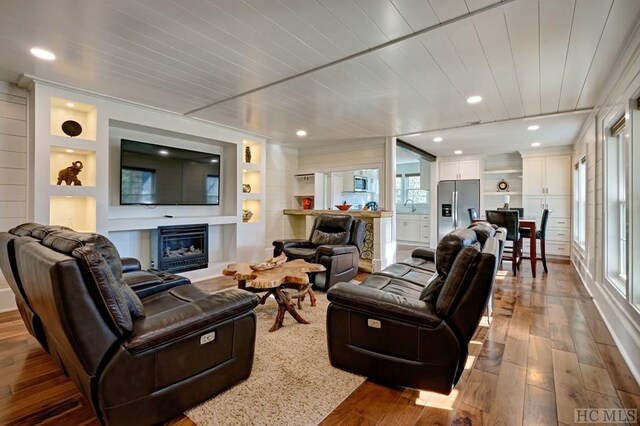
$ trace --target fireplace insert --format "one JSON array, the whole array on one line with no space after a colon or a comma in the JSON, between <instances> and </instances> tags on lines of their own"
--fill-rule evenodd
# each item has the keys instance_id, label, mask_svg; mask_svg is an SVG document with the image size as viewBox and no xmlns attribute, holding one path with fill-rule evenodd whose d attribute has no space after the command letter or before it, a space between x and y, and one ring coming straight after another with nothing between
<instances>
[{"instance_id":1,"label":"fireplace insert","mask_svg":"<svg viewBox=\"0 0 640 426\"><path fill-rule=\"evenodd\" d=\"M152 254L153 262L152 267L162 272L169 272L174 273L206 268L208 265L208 224L197 224L195 225L163 226L157 228L152 237Z\"/></svg>"}]
</instances>

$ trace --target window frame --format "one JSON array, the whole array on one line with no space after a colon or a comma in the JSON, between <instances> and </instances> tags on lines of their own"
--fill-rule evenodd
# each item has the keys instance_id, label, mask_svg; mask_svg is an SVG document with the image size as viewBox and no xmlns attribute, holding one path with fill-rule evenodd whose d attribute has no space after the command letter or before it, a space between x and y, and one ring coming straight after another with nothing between
<instances>
[{"instance_id":1,"label":"window frame","mask_svg":"<svg viewBox=\"0 0 640 426\"><path fill-rule=\"evenodd\" d=\"M623 113L618 115L603 126L604 132L604 166L603 205L605 217L604 226L604 281L624 299L628 300L630 293L628 276L630 248L629 243L629 206L627 202L631 185L630 179L630 159L628 154L630 150L630 141L629 126L627 120L628 114Z\"/></svg>"},{"instance_id":2,"label":"window frame","mask_svg":"<svg viewBox=\"0 0 640 426\"><path fill-rule=\"evenodd\" d=\"M586 155L574 164L573 172L574 186L573 202L574 206L573 225L573 239L580 249L585 250L586 248L586 214L587 208L586 204L587 176L586 163L587 159Z\"/></svg>"}]
</instances>

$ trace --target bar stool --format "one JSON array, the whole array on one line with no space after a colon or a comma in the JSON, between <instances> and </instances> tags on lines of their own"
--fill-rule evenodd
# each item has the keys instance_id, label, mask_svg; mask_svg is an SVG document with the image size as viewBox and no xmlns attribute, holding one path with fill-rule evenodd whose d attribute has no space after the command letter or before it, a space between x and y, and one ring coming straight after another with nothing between
<instances>
[{"instance_id":1,"label":"bar stool","mask_svg":"<svg viewBox=\"0 0 640 426\"><path fill-rule=\"evenodd\" d=\"M519 210L486 210L486 219L489 223L506 228L507 232L506 241L510 241L513 243L509 251L505 246L504 255L511 254L511 258L513 275L516 276L519 263L518 260L521 254L522 240L519 227Z\"/></svg>"},{"instance_id":2,"label":"bar stool","mask_svg":"<svg viewBox=\"0 0 640 426\"><path fill-rule=\"evenodd\" d=\"M544 208L540 224L540 229L536 231L536 242L540 239L540 248L542 263L543 261L544 272L548 273L546 258L546 249L545 245L546 231L549 214L553 211ZM527 228L521 228L520 233L522 238L530 238L530 230ZM522 259L529 259L529 257L520 257L520 263Z\"/></svg>"}]
</instances>

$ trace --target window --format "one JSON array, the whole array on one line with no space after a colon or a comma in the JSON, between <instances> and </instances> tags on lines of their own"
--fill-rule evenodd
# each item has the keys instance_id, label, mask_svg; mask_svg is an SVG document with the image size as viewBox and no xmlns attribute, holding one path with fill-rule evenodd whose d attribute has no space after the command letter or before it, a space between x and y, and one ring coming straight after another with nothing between
<instances>
[{"instance_id":1,"label":"window","mask_svg":"<svg viewBox=\"0 0 640 426\"><path fill-rule=\"evenodd\" d=\"M573 232L575 241L584 249L586 242L586 161L586 157L583 157L574 167L574 189L573 193L574 197L574 220L573 222L574 228Z\"/></svg>"},{"instance_id":2,"label":"window","mask_svg":"<svg viewBox=\"0 0 640 426\"><path fill-rule=\"evenodd\" d=\"M629 158L629 141L625 127L625 120L622 116L609 130L606 149L606 200L607 226L605 235L607 236L606 246L607 258L606 272L608 280L622 295L626 296L627 289L628 261L628 231L629 225L627 220L628 180L630 163Z\"/></svg>"},{"instance_id":3,"label":"window","mask_svg":"<svg viewBox=\"0 0 640 426\"><path fill-rule=\"evenodd\" d=\"M156 170L148 169L123 167L121 177L121 204L156 204Z\"/></svg>"},{"instance_id":4,"label":"window","mask_svg":"<svg viewBox=\"0 0 640 426\"><path fill-rule=\"evenodd\" d=\"M420 174L414 173L401 175L396 175L396 204L404 204L410 200L415 204L425 204L429 203L429 195L430 191L421 189Z\"/></svg>"}]
</instances>

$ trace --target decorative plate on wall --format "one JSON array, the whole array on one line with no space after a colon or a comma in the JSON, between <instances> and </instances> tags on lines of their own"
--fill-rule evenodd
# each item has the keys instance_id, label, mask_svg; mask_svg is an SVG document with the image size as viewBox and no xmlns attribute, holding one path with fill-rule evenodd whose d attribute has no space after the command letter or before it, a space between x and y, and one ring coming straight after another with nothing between
<instances>
[{"instance_id":1,"label":"decorative plate on wall","mask_svg":"<svg viewBox=\"0 0 640 426\"><path fill-rule=\"evenodd\" d=\"M68 120L64 122L63 122L61 126L62 131L67 135L71 137L79 136L82 132L82 126L77 122L72 120Z\"/></svg>"},{"instance_id":2,"label":"decorative plate on wall","mask_svg":"<svg viewBox=\"0 0 640 426\"><path fill-rule=\"evenodd\" d=\"M499 192L504 192L509 190L509 184L505 179L501 179L497 184L497 188Z\"/></svg>"}]
</instances>

